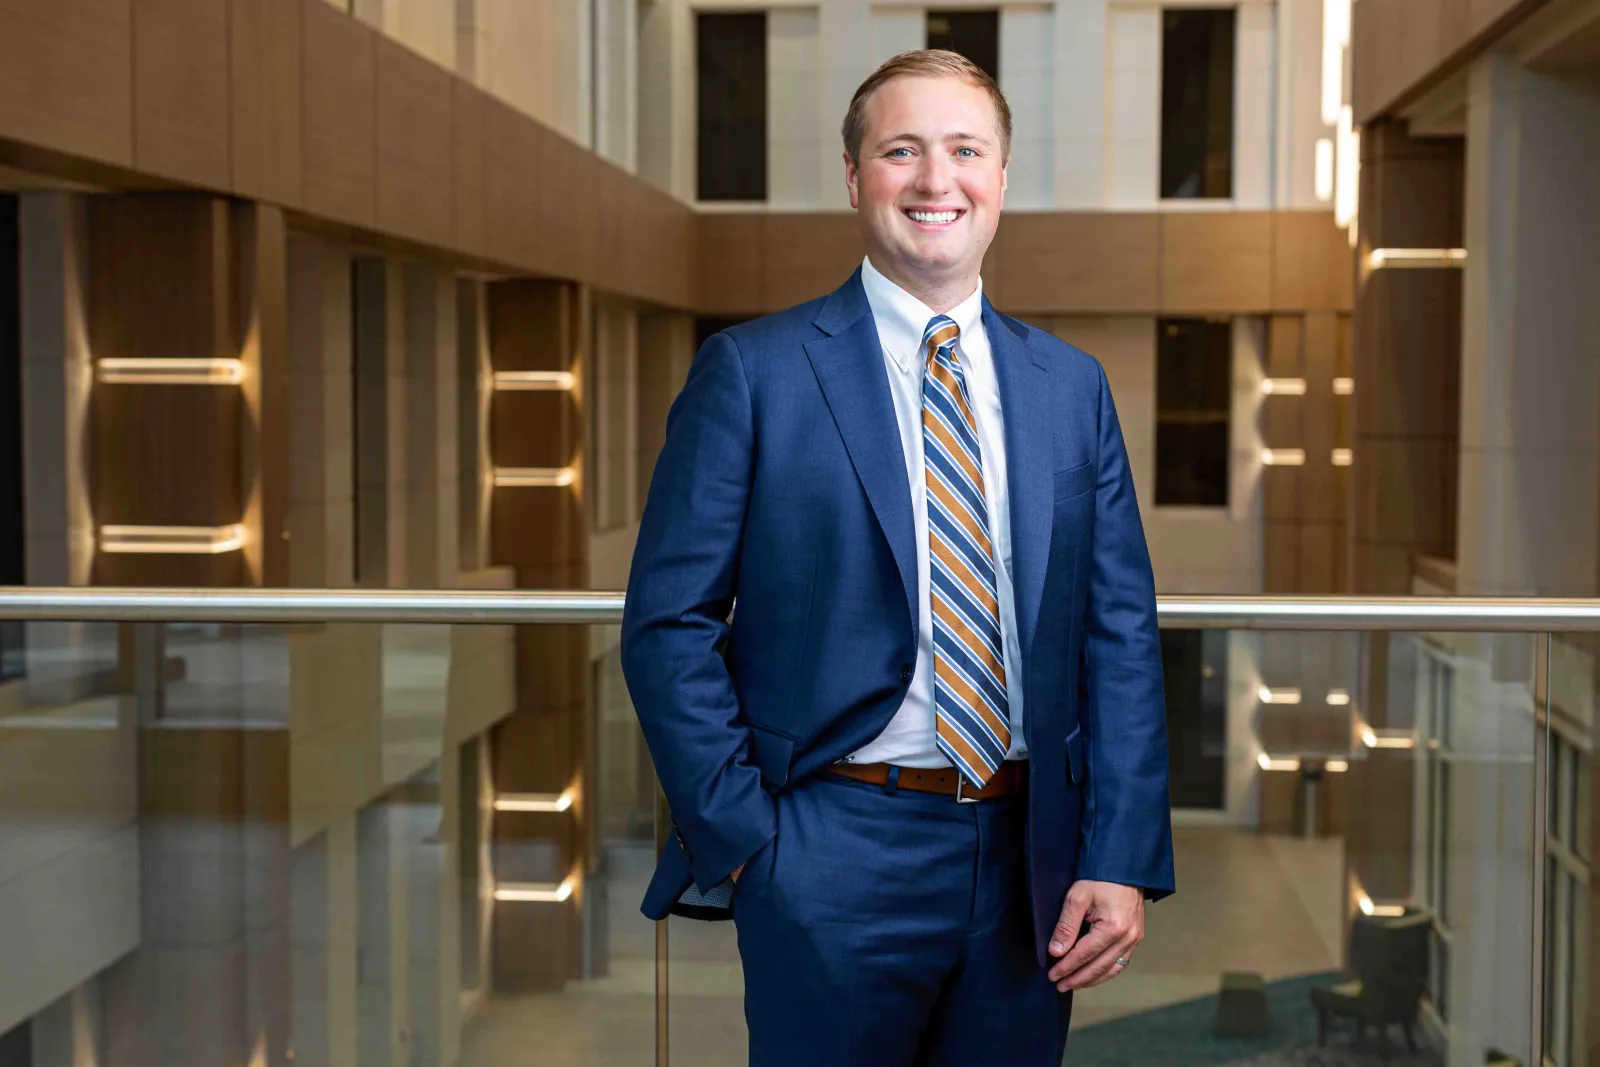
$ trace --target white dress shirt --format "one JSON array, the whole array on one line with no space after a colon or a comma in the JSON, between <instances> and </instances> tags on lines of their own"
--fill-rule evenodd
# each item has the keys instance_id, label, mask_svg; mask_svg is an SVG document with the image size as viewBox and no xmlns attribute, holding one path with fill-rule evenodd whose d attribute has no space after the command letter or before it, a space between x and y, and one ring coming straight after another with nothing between
<instances>
[{"instance_id":1,"label":"white dress shirt","mask_svg":"<svg viewBox=\"0 0 1600 1067\"><path fill-rule=\"evenodd\" d=\"M854 763L886 762L915 769L951 766L937 746L934 689L934 652L924 457L923 392L925 356L920 347L927 325L936 313L879 272L867 258L862 265L862 282L877 328L906 463L913 515L917 565L918 639L915 671L905 699L886 728L876 739L847 758ZM1023 724L1022 678L1011 567L1012 561L1004 424L991 347L982 320L982 279L973 293L946 313L959 327L958 352L971 396L981 455L991 543L997 549L996 578L1012 738L1008 759L1026 758Z\"/></svg>"}]
</instances>

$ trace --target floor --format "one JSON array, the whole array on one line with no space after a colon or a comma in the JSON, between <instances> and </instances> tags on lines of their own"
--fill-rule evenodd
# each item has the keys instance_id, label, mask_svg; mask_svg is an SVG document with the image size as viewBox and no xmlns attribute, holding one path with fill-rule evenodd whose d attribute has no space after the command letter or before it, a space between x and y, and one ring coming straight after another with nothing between
<instances>
[{"instance_id":1,"label":"floor","mask_svg":"<svg viewBox=\"0 0 1600 1067\"><path fill-rule=\"evenodd\" d=\"M1117 980L1078 996L1074 1012L1074 1030L1213 993L1223 970L1252 970L1272 980L1338 969L1343 878L1342 844L1191 827L1174 831L1179 894L1148 909L1147 937L1131 967ZM605 933L611 947L609 974L574 983L559 994L494 1000L465 1027L462 1067L498 1067L535 1062L553 1067L644 1067L654 1062L654 927L635 910L649 865L649 852L628 850L615 857ZM732 926L673 919L669 929L669 1052L673 1067L735 1067L744 1063L745 1035L741 1001L742 984Z\"/></svg>"}]
</instances>

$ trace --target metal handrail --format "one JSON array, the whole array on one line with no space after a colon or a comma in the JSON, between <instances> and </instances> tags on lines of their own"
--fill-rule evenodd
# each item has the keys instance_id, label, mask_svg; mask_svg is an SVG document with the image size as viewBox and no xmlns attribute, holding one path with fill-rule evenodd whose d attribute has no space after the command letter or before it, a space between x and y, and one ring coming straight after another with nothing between
<instances>
[{"instance_id":1,"label":"metal handrail","mask_svg":"<svg viewBox=\"0 0 1600 1067\"><path fill-rule=\"evenodd\" d=\"M241 623L367 622L517 624L616 624L622 619L623 593L611 591L237 589L220 590L94 587L53 588L0 588L0 619L32 621L177 621ZM1236 596L1160 597L1157 610L1162 627L1195 629L1564 632L1600 631L1600 599L1516 598L1419 598Z\"/></svg>"}]
</instances>

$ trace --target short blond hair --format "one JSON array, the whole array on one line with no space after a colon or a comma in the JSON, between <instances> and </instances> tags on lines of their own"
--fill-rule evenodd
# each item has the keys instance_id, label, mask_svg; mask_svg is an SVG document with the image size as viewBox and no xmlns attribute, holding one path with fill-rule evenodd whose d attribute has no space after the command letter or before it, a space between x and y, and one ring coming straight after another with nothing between
<instances>
[{"instance_id":1,"label":"short blond hair","mask_svg":"<svg viewBox=\"0 0 1600 1067\"><path fill-rule=\"evenodd\" d=\"M866 104L873 92L892 78L906 76L955 77L986 91L994 106L1002 141L1002 161L1009 161L1012 126L1011 112L1005 97L988 72L961 54L946 50L924 49L901 53L886 61L857 88L843 120L842 133L845 149L852 162L858 164L864 131L864 113Z\"/></svg>"}]
</instances>

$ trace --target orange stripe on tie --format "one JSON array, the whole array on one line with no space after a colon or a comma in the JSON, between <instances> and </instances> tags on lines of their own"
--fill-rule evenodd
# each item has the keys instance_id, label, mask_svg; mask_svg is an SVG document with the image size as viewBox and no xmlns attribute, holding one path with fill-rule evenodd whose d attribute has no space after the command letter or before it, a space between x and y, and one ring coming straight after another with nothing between
<instances>
[{"instance_id":1,"label":"orange stripe on tie","mask_svg":"<svg viewBox=\"0 0 1600 1067\"><path fill-rule=\"evenodd\" d=\"M928 432L944 445L946 450L981 493L984 487L982 472L974 463L964 447L937 418L932 412L925 411L925 425Z\"/></svg>"},{"instance_id":2,"label":"orange stripe on tie","mask_svg":"<svg viewBox=\"0 0 1600 1067\"><path fill-rule=\"evenodd\" d=\"M982 585L980 580L973 576L964 558L958 556L954 549L942 538L934 534L930 536L930 547L938 558L945 563L976 603L993 618L998 620L998 604L995 597Z\"/></svg>"},{"instance_id":3,"label":"orange stripe on tie","mask_svg":"<svg viewBox=\"0 0 1600 1067\"><path fill-rule=\"evenodd\" d=\"M993 553L987 530L982 528L953 490L930 470L927 480L928 488L969 535L985 557L992 561ZM930 529L930 540L940 536L936 531Z\"/></svg>"},{"instance_id":4,"label":"orange stripe on tie","mask_svg":"<svg viewBox=\"0 0 1600 1067\"><path fill-rule=\"evenodd\" d=\"M944 716L939 716L937 722L937 735L954 749L959 758L982 777L987 777L987 766L984 760Z\"/></svg>"},{"instance_id":5,"label":"orange stripe on tie","mask_svg":"<svg viewBox=\"0 0 1600 1067\"><path fill-rule=\"evenodd\" d=\"M942 598L933 598L933 613L955 634L957 638L973 657L992 672L1003 687L1006 679L1004 664L996 658L985 640L972 629L964 617Z\"/></svg>"},{"instance_id":6,"label":"orange stripe on tie","mask_svg":"<svg viewBox=\"0 0 1600 1067\"><path fill-rule=\"evenodd\" d=\"M998 721L994 712L980 694L945 661L936 661L936 672L938 679L968 707L975 716L981 718L1000 741L1003 747L1009 748L1010 740L1009 724Z\"/></svg>"}]
</instances>

